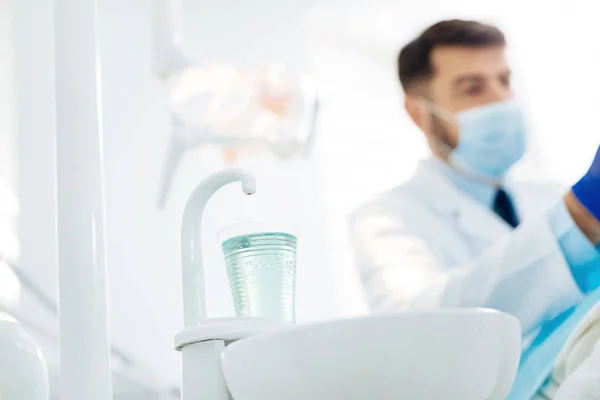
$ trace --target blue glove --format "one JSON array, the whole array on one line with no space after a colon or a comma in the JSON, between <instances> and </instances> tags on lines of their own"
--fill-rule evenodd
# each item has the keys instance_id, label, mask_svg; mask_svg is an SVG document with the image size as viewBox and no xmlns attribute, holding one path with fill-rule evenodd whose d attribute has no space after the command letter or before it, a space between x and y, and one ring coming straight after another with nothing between
<instances>
[{"instance_id":1,"label":"blue glove","mask_svg":"<svg viewBox=\"0 0 600 400\"><path fill-rule=\"evenodd\" d=\"M572 189L575 196L579 201L596 219L600 220L600 145L599 147L591 167L584 177L574 185Z\"/></svg>"}]
</instances>

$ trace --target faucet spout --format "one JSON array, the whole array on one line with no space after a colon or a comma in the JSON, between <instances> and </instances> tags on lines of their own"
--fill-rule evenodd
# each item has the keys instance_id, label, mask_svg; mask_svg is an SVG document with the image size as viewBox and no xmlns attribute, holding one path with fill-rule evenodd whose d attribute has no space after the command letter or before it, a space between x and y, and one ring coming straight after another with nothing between
<instances>
[{"instance_id":1,"label":"faucet spout","mask_svg":"<svg viewBox=\"0 0 600 400\"><path fill-rule=\"evenodd\" d=\"M256 190L256 182L254 177L249 173L240 169L229 169L219 171L209 176L194 189L187 201L183 216L181 236L181 247L184 315L185 328L191 328L196 326L207 317L204 273L203 266L201 235L202 215L209 200L221 187L237 181L241 182L242 190L246 195L254 194Z\"/></svg>"}]
</instances>

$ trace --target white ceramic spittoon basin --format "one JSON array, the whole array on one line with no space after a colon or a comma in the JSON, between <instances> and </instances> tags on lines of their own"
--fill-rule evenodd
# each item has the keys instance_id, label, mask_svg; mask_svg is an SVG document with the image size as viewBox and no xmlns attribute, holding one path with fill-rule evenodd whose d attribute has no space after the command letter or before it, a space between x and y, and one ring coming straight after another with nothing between
<instances>
[{"instance_id":1,"label":"white ceramic spittoon basin","mask_svg":"<svg viewBox=\"0 0 600 400\"><path fill-rule=\"evenodd\" d=\"M520 326L515 318L506 314L487 310L450 310L443 311L374 316L295 327L258 335L238 341L225 348L222 357L222 365L229 391L235 400L366 399L428 399L503 400L508 394L518 367L520 352Z\"/></svg>"},{"instance_id":2,"label":"white ceramic spittoon basin","mask_svg":"<svg viewBox=\"0 0 600 400\"><path fill-rule=\"evenodd\" d=\"M521 330L517 319L501 312L479 309L464 309L398 313L326 322L308 325L295 325L256 317L206 318L203 269L199 235L202 211L213 193L226 184L239 181L245 194L251 194L257 189L252 175L240 170L233 169L216 172L201 183L191 195L184 213L182 232L182 252L184 284L184 312L186 329L175 337L175 346L183 354L182 400L274 400L431 399L502 400L508 395L519 363L521 343Z\"/></svg>"}]
</instances>

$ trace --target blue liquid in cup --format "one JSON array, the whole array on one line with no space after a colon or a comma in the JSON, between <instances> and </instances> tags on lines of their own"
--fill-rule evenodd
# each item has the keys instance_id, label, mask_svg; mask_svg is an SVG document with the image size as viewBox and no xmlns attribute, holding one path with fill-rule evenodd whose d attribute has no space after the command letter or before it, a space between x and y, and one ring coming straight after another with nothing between
<instances>
[{"instance_id":1,"label":"blue liquid in cup","mask_svg":"<svg viewBox=\"0 0 600 400\"><path fill-rule=\"evenodd\" d=\"M288 322L295 322L295 292L296 270L296 254L297 238L290 234L278 232L265 232L237 236L223 242L222 246L236 313L239 316L256 316L270 318Z\"/></svg>"}]
</instances>

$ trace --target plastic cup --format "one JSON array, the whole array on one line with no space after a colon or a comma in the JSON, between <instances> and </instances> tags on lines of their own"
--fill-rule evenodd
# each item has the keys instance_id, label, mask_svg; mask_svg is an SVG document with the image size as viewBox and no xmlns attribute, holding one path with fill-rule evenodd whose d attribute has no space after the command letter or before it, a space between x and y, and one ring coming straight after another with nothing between
<instances>
[{"instance_id":1,"label":"plastic cup","mask_svg":"<svg viewBox=\"0 0 600 400\"><path fill-rule=\"evenodd\" d=\"M221 243L236 314L238 316L253 316L269 318L287 322L295 322L296 253L298 228L290 224L249 222L234 225L223 229L218 234L218 239Z\"/></svg>"}]
</instances>

